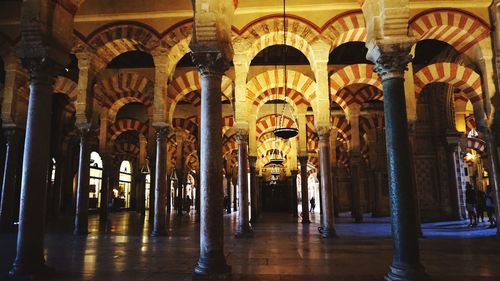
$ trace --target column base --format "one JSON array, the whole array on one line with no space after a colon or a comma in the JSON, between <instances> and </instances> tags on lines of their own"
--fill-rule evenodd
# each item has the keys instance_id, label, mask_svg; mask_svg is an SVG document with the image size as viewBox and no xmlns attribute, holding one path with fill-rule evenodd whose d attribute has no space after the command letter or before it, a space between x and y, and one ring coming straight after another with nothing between
<instances>
[{"instance_id":1,"label":"column base","mask_svg":"<svg viewBox=\"0 0 500 281\"><path fill-rule=\"evenodd\" d=\"M200 257L196 266L194 272L192 279L193 281L216 280L231 280L231 267L227 264L223 253L218 254L214 253L208 254L208 258Z\"/></svg>"},{"instance_id":2,"label":"column base","mask_svg":"<svg viewBox=\"0 0 500 281\"><path fill-rule=\"evenodd\" d=\"M334 228L330 228L318 227L318 230L321 235L322 238L337 238L336 230Z\"/></svg>"},{"instance_id":3,"label":"column base","mask_svg":"<svg viewBox=\"0 0 500 281\"><path fill-rule=\"evenodd\" d=\"M32 266L24 265L18 265L14 264L12 268L9 272L9 280L46 280L55 275L55 270L51 267L44 264L38 265L30 265Z\"/></svg>"},{"instance_id":4,"label":"column base","mask_svg":"<svg viewBox=\"0 0 500 281\"><path fill-rule=\"evenodd\" d=\"M253 231L252 227L248 224L246 224L242 226L238 226L238 228L235 234L235 237L238 238L252 238L253 236Z\"/></svg>"},{"instance_id":5,"label":"column base","mask_svg":"<svg viewBox=\"0 0 500 281\"><path fill-rule=\"evenodd\" d=\"M431 281L430 277L425 273L424 267L420 265L416 266L398 266L392 265L389 272L386 275L384 279L386 281Z\"/></svg>"},{"instance_id":6,"label":"column base","mask_svg":"<svg viewBox=\"0 0 500 281\"><path fill-rule=\"evenodd\" d=\"M168 232L164 229L157 229L159 230L154 230L151 232L151 236L154 237L164 237L168 235Z\"/></svg>"}]
</instances>

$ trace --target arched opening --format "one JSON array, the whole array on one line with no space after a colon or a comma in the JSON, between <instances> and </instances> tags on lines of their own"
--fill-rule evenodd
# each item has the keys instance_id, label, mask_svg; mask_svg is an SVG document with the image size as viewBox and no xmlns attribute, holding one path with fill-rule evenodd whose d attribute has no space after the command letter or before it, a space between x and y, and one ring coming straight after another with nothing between
<instances>
[{"instance_id":1,"label":"arched opening","mask_svg":"<svg viewBox=\"0 0 500 281\"><path fill-rule=\"evenodd\" d=\"M125 160L120 163L119 177L119 181L118 186L113 189L113 209L116 210L126 209L130 208L130 204L132 180L132 166L130 161Z\"/></svg>"},{"instance_id":2,"label":"arched opening","mask_svg":"<svg viewBox=\"0 0 500 281\"><path fill-rule=\"evenodd\" d=\"M136 68L154 68L154 61L151 55L145 52L141 51L133 50L135 51L129 51L121 54L114 58L108 64L106 68L109 69Z\"/></svg>"},{"instance_id":3,"label":"arched opening","mask_svg":"<svg viewBox=\"0 0 500 281\"><path fill-rule=\"evenodd\" d=\"M328 65L340 65L363 64L373 64L372 62L367 60L366 57L368 50L366 47L364 42L347 42L333 49L329 56Z\"/></svg>"},{"instance_id":4,"label":"arched opening","mask_svg":"<svg viewBox=\"0 0 500 281\"><path fill-rule=\"evenodd\" d=\"M91 154L90 163L90 171L89 194L89 209L94 210L92 209L97 209L100 205L101 198L102 178L102 173L103 165L102 160L98 152L93 151Z\"/></svg>"}]
</instances>

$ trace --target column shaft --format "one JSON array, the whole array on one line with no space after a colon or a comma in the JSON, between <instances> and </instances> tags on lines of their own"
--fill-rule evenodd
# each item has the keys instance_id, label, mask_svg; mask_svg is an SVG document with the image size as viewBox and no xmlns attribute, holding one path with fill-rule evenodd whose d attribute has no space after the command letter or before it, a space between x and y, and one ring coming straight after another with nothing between
<instances>
[{"instance_id":1,"label":"column shaft","mask_svg":"<svg viewBox=\"0 0 500 281\"><path fill-rule=\"evenodd\" d=\"M226 188L228 204L227 213L230 214L231 212L232 205L231 203L232 199L231 186L231 176L230 174L226 174Z\"/></svg>"},{"instance_id":2,"label":"column shaft","mask_svg":"<svg viewBox=\"0 0 500 281\"><path fill-rule=\"evenodd\" d=\"M322 194L321 203L323 212L322 213L322 221L321 234L323 238L328 238L335 237L336 233L334 227L334 219L333 196L333 188L331 182L330 155L330 132L327 128L319 130L319 148L321 183L321 196Z\"/></svg>"},{"instance_id":3,"label":"column shaft","mask_svg":"<svg viewBox=\"0 0 500 281\"><path fill-rule=\"evenodd\" d=\"M200 146L200 195L201 199L200 212L200 256L194 271L196 276L207 278L228 276L231 268L227 265L224 253L223 189L222 180L222 159L216 160L222 156L222 139L221 135L222 125L221 85L223 72L227 69L228 63L222 54L217 52L192 53L192 57L200 72L201 78L201 115Z\"/></svg>"},{"instance_id":4,"label":"column shaft","mask_svg":"<svg viewBox=\"0 0 500 281\"><path fill-rule=\"evenodd\" d=\"M89 195L90 166L90 147L88 141L88 136L89 132L87 128L80 130L80 148L79 159L78 178L77 191L76 212L74 234L80 235L84 235L88 234L88 217Z\"/></svg>"},{"instance_id":5,"label":"column shaft","mask_svg":"<svg viewBox=\"0 0 500 281\"><path fill-rule=\"evenodd\" d=\"M107 153L103 153L102 156L103 163L102 176L101 189L100 191L101 195L100 208L99 206L100 221L106 221L108 217L108 212L109 194L111 190L111 178L110 180L111 175L112 157Z\"/></svg>"},{"instance_id":6,"label":"column shaft","mask_svg":"<svg viewBox=\"0 0 500 281\"><path fill-rule=\"evenodd\" d=\"M291 198L292 202L292 212L294 218L298 217L298 209L297 186L297 176L298 172L296 170L292 170L291 173L291 180L292 194Z\"/></svg>"},{"instance_id":7,"label":"column shaft","mask_svg":"<svg viewBox=\"0 0 500 281\"><path fill-rule=\"evenodd\" d=\"M244 237L251 236L253 232L251 227L249 224L249 213L248 209L249 205L248 190L249 185L248 184L248 135L238 133L237 137L238 147L238 171L239 201L240 209L238 215L238 226L235 235L237 237Z\"/></svg>"},{"instance_id":8,"label":"column shaft","mask_svg":"<svg viewBox=\"0 0 500 281\"><path fill-rule=\"evenodd\" d=\"M47 175L49 159L51 122L52 102L52 89L53 79L50 62L43 59L29 61L30 75L30 91L28 107L26 133L23 160L23 171L22 175L19 226L17 241L17 254L10 273L12 276L39 275L45 270L44 247L44 231L46 204Z\"/></svg>"},{"instance_id":9,"label":"column shaft","mask_svg":"<svg viewBox=\"0 0 500 281\"><path fill-rule=\"evenodd\" d=\"M14 230L14 226L16 199L16 189L18 178L18 171L20 147L20 138L21 132L15 128L4 130L6 141L5 164L4 163L3 179L0 202L0 232L9 232Z\"/></svg>"},{"instance_id":10,"label":"column shaft","mask_svg":"<svg viewBox=\"0 0 500 281\"><path fill-rule=\"evenodd\" d=\"M156 146L157 144L156 163L155 190L154 213L154 220L153 227L152 236L163 236L167 234L166 223L166 190L167 192L166 183L166 147L167 127L156 127Z\"/></svg>"},{"instance_id":11,"label":"column shaft","mask_svg":"<svg viewBox=\"0 0 500 281\"><path fill-rule=\"evenodd\" d=\"M308 186L307 165L308 157L306 156L299 156L300 169L301 181L302 204L302 223L306 224L310 223L309 214L309 203Z\"/></svg>"},{"instance_id":12,"label":"column shaft","mask_svg":"<svg viewBox=\"0 0 500 281\"><path fill-rule=\"evenodd\" d=\"M251 219L252 225L256 223L258 219L258 201L257 203L258 193L257 184L256 165L257 157L255 156L249 156L248 159L249 159L250 169L250 189L251 199L250 197L251 205Z\"/></svg>"},{"instance_id":13,"label":"column shaft","mask_svg":"<svg viewBox=\"0 0 500 281\"><path fill-rule=\"evenodd\" d=\"M384 101L384 110L386 133L386 141L388 168L389 190L391 209L391 226L393 241L393 259L390 271L386 276L385 280L406 280L410 281L417 280L429 280L420 262L419 246L417 226L417 218L415 214L416 203L411 174L410 147L405 97L404 74L406 66L411 59L408 51L413 42L406 42L399 44L376 47L381 49L371 50L371 54L379 55L374 60L376 64L375 69L382 78Z\"/></svg>"}]
</instances>

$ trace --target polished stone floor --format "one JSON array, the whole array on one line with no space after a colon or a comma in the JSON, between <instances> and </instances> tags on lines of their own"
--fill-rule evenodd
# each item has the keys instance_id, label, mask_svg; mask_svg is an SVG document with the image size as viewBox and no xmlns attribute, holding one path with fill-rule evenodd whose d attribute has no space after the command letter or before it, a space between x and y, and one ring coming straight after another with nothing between
<instances>
[{"instance_id":1,"label":"polished stone floor","mask_svg":"<svg viewBox=\"0 0 500 281\"><path fill-rule=\"evenodd\" d=\"M313 223L305 226L296 222L287 214L263 214L261 220L255 227L255 237L251 239L236 240L233 235L236 224L236 214L225 215L226 235L226 251L228 263L232 266L233 280L266 281L370 281L381 280L391 261L392 250L390 236L390 226L387 218L368 219L362 224L352 224L347 216L337 220L338 239L328 240L321 239L318 234L319 214L312 215ZM50 280L73 281L79 280L118 281L142 280L147 281L191 280L191 274L198 257L198 227L194 216L172 217L169 225L170 233L169 237L153 238L148 236L150 225L133 212L111 213L108 223L100 224L97 216L90 216L90 234L86 237L71 236L71 221L48 225L46 247L47 264L56 269L56 275ZM468 228L466 222L446 222L423 225L424 236L421 240L422 261L433 280L482 281L500 280L500 241L494 238L495 230L486 228L486 224L476 228ZM1 234L0 239L0 270L4 279L15 255L15 234Z\"/></svg>"}]
</instances>

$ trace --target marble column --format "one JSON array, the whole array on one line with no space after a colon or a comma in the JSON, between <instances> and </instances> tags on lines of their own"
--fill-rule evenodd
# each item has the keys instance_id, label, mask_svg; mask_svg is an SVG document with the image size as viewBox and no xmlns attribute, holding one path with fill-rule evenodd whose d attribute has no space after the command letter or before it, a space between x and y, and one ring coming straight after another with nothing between
<instances>
[{"instance_id":1,"label":"marble column","mask_svg":"<svg viewBox=\"0 0 500 281\"><path fill-rule=\"evenodd\" d=\"M331 181L330 154L330 128L318 128L319 144L319 154L321 182L321 206L323 210L322 217L321 236L324 238L331 238L336 236L336 232L334 226L333 190L333 187Z\"/></svg>"},{"instance_id":2,"label":"marble column","mask_svg":"<svg viewBox=\"0 0 500 281\"><path fill-rule=\"evenodd\" d=\"M249 156L248 158L249 162L250 174L250 192L251 196L250 200L251 204L251 220L252 225L256 223L258 219L258 206L257 201L258 195L257 184L257 180L256 167L257 157L255 156Z\"/></svg>"},{"instance_id":3,"label":"marble column","mask_svg":"<svg viewBox=\"0 0 500 281\"><path fill-rule=\"evenodd\" d=\"M73 138L69 138L68 141L66 153L66 157L64 157L64 168L62 169L61 190L61 211L63 216L67 217L71 217L74 215L73 192L74 192L73 188L74 162L74 142Z\"/></svg>"},{"instance_id":4,"label":"marble column","mask_svg":"<svg viewBox=\"0 0 500 281\"><path fill-rule=\"evenodd\" d=\"M228 205L227 213L230 214L231 212L232 205L231 203L232 199L231 194L231 180L232 176L230 174L226 174L226 189L228 200L229 200Z\"/></svg>"},{"instance_id":5,"label":"marble column","mask_svg":"<svg viewBox=\"0 0 500 281\"><path fill-rule=\"evenodd\" d=\"M9 232L14 230L15 210L17 195L16 188L18 180L18 173L20 150L22 131L17 128L9 128L4 130L5 139L6 143L5 160L0 202L0 232Z\"/></svg>"},{"instance_id":6,"label":"marble column","mask_svg":"<svg viewBox=\"0 0 500 281\"><path fill-rule=\"evenodd\" d=\"M238 195L237 197L238 191L238 187L236 182L234 181L236 177L234 178L233 179L234 175L231 179L232 183L233 191L233 210L235 213L238 209Z\"/></svg>"},{"instance_id":7,"label":"marble column","mask_svg":"<svg viewBox=\"0 0 500 281\"><path fill-rule=\"evenodd\" d=\"M391 226L393 242L393 258L390 270L385 277L386 281L397 280L420 281L429 279L420 261L419 244L415 211L416 207L415 194L412 188L412 183L409 136L405 97L404 74L407 64L412 60L409 51L414 42L409 40L399 43L372 45L366 57L376 63L374 69L381 76L384 96L384 111L386 131L386 141L389 183L389 192L391 207Z\"/></svg>"},{"instance_id":8,"label":"marble column","mask_svg":"<svg viewBox=\"0 0 500 281\"><path fill-rule=\"evenodd\" d=\"M110 153L101 153L101 157L103 165L102 173L102 177L101 188L100 193L101 197L99 209L100 221L107 221L108 215L109 195L111 191L111 171L113 159Z\"/></svg>"},{"instance_id":9,"label":"marble column","mask_svg":"<svg viewBox=\"0 0 500 281\"><path fill-rule=\"evenodd\" d=\"M292 202L291 201L292 209L292 214L294 218L298 217L298 208L297 185L297 179L298 171L296 170L291 170L291 189L292 194L291 198Z\"/></svg>"},{"instance_id":10,"label":"marble column","mask_svg":"<svg viewBox=\"0 0 500 281\"><path fill-rule=\"evenodd\" d=\"M361 193L362 184L361 181L362 173L365 172L362 168L363 163L362 162L361 155L358 153L353 153L350 160L351 168L351 177L352 185L351 183L352 191L352 215L356 223L360 223L363 222L363 213Z\"/></svg>"},{"instance_id":11,"label":"marble column","mask_svg":"<svg viewBox=\"0 0 500 281\"><path fill-rule=\"evenodd\" d=\"M24 62L30 73L30 90L28 106L26 131L24 148L19 221L19 227L17 239L17 253L10 275L16 278L39 276L46 272L44 253L44 234L46 203L47 173L49 160L52 102L52 87L56 71L52 62L46 58L34 58Z\"/></svg>"},{"instance_id":12,"label":"marble column","mask_svg":"<svg viewBox=\"0 0 500 281\"><path fill-rule=\"evenodd\" d=\"M235 236L239 238L244 237L249 237L253 236L253 231L249 223L249 214L248 209L249 205L248 190L249 192L248 171L248 132L238 132L236 137L238 145L238 184L239 188L238 193L238 197L240 209L238 215L238 225L236 231Z\"/></svg>"},{"instance_id":13,"label":"marble column","mask_svg":"<svg viewBox=\"0 0 500 281\"><path fill-rule=\"evenodd\" d=\"M229 66L229 62L221 52L196 52L191 54L193 61L199 70L201 78L201 119L200 142L200 195L201 201L200 212L200 257L194 270L195 278L206 279L229 278L231 268L227 265L224 253L224 224L223 215L224 195L222 181L222 158L218 161L213 157L221 157L222 153L222 124L221 86L223 73Z\"/></svg>"},{"instance_id":14,"label":"marble column","mask_svg":"<svg viewBox=\"0 0 500 281\"><path fill-rule=\"evenodd\" d=\"M303 155L305 156L299 156L298 158L300 165L301 184L302 202L302 224L306 224L310 223L309 214L309 203L308 186L307 165L308 159L307 155Z\"/></svg>"},{"instance_id":15,"label":"marble column","mask_svg":"<svg viewBox=\"0 0 500 281\"><path fill-rule=\"evenodd\" d=\"M90 166L90 155L89 132L90 126L86 123L84 128L79 128L80 136L80 141L79 164L78 171L77 190L76 213L74 229L74 235L88 235L88 219L89 197Z\"/></svg>"},{"instance_id":16,"label":"marble column","mask_svg":"<svg viewBox=\"0 0 500 281\"><path fill-rule=\"evenodd\" d=\"M166 194L167 190L166 185L166 169L167 171L166 162L166 143L168 132L167 127L156 127L156 146L157 144L156 153L156 163L155 190L154 213L154 220L153 225L152 236L163 236L167 235L166 220L167 222L166 211Z\"/></svg>"}]
</instances>

